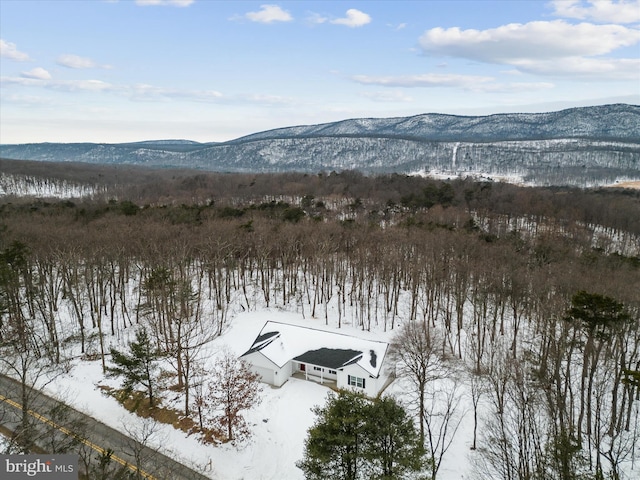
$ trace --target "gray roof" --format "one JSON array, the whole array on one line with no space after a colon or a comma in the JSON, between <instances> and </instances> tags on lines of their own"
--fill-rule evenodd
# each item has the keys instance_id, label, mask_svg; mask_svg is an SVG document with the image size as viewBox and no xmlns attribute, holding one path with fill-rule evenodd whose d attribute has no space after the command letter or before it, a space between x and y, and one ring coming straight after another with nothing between
<instances>
[{"instance_id":1,"label":"gray roof","mask_svg":"<svg viewBox=\"0 0 640 480\"><path fill-rule=\"evenodd\" d=\"M344 366L347 364L353 363L362 357L363 352L357 350L345 349L320 348L320 349L308 351L292 359L293 360L304 363L315 365L332 369L336 369Z\"/></svg>"}]
</instances>

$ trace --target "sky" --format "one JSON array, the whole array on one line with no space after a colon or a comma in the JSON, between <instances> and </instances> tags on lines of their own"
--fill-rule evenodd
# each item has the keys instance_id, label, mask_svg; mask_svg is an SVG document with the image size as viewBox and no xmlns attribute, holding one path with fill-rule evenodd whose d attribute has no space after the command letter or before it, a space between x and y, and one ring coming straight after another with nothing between
<instances>
[{"instance_id":1,"label":"sky","mask_svg":"<svg viewBox=\"0 0 640 480\"><path fill-rule=\"evenodd\" d=\"M0 143L61 142L123 142L163 139L188 139L203 142L219 142L270 129L366 117L386 118L431 113L478 115L513 112L544 112L573 107L614 103L640 104L640 0L502 0L326 1L118 0L0 0Z\"/></svg>"}]
</instances>

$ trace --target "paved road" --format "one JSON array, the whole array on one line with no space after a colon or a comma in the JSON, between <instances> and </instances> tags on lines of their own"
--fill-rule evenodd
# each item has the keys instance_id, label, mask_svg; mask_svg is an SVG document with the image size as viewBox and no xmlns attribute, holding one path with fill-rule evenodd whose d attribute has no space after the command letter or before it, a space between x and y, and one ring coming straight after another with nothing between
<instances>
[{"instance_id":1,"label":"paved road","mask_svg":"<svg viewBox=\"0 0 640 480\"><path fill-rule=\"evenodd\" d=\"M64 419L56 421L50 418L50 412L61 403L41 392L31 390L29 394L28 410L30 418L43 429L56 432L58 445L65 437L77 435L66 427L81 422L85 427L80 448L91 451L93 457L98 456L110 449L113 453L111 459L115 462L125 465L139 477L151 480L205 480L209 478L152 449L145 447L142 432L136 435L138 441L74 409L70 409ZM10 378L0 375L0 426L12 431L19 425L22 411L21 394L21 384ZM47 451L46 438L40 441L39 447Z\"/></svg>"}]
</instances>

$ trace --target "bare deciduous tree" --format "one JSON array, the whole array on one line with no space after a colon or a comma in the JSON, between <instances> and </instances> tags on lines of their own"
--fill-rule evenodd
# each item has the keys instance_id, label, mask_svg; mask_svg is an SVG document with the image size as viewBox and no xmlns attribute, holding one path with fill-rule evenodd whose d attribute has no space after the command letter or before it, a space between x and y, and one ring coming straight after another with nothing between
<instances>
[{"instance_id":1,"label":"bare deciduous tree","mask_svg":"<svg viewBox=\"0 0 640 480\"><path fill-rule=\"evenodd\" d=\"M246 363L239 359L229 351L224 351L211 373L211 380L208 385L208 393L204 395L203 399L209 410L209 423L220 431L230 441L247 437L250 433L242 412L252 408L260 403L261 399L259 395L261 386L258 380L258 375L250 371Z\"/></svg>"},{"instance_id":2,"label":"bare deciduous tree","mask_svg":"<svg viewBox=\"0 0 640 480\"><path fill-rule=\"evenodd\" d=\"M396 369L396 375L408 380L412 386L412 395L417 400L416 413L420 421L419 431L421 441L424 445L425 437L425 423L427 386L430 382L440 379L443 375L441 355L439 351L440 336L435 329L429 326L428 322L408 322L403 325L393 339L390 349L390 358Z\"/></svg>"}]
</instances>

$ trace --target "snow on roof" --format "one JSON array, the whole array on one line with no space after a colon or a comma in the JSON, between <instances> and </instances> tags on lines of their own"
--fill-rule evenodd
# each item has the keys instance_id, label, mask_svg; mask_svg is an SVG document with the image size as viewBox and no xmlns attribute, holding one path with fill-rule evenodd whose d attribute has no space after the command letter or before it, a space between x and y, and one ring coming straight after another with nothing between
<instances>
[{"instance_id":1,"label":"snow on roof","mask_svg":"<svg viewBox=\"0 0 640 480\"><path fill-rule=\"evenodd\" d=\"M313 364L309 358L324 359L334 362L346 357L344 361L340 360L340 366L351 364L357 364L372 376L378 377L388 346L387 342L367 340L344 334L331 332L277 322L267 321L250 348L243 356L259 351L280 368L293 359L302 358ZM319 363L315 365L326 366Z\"/></svg>"},{"instance_id":2,"label":"snow on roof","mask_svg":"<svg viewBox=\"0 0 640 480\"><path fill-rule=\"evenodd\" d=\"M243 356L260 350L270 343L276 338L278 337L279 333L277 332L271 332L259 335L254 342L250 350L246 352Z\"/></svg>"}]
</instances>

